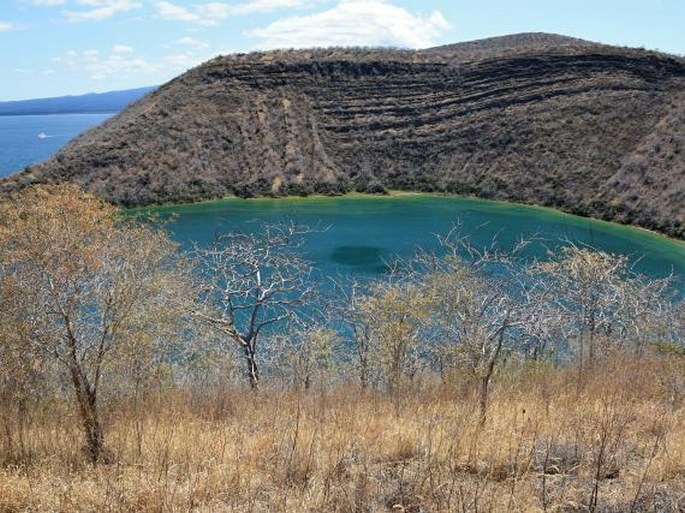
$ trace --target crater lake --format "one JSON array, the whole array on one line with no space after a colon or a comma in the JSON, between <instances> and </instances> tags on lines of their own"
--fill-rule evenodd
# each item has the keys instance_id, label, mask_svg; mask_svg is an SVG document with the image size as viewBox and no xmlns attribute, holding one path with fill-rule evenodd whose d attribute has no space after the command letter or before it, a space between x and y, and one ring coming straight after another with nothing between
<instances>
[{"instance_id":1,"label":"crater lake","mask_svg":"<svg viewBox=\"0 0 685 513\"><path fill-rule=\"evenodd\" d=\"M474 246L488 244L495 239L500 248L510 247L521 238L532 237L536 239L532 253L539 257L568 240L612 253L630 255L637 271L656 278L674 274L674 285L685 294L685 243L640 229L561 213L551 209L474 199L426 194L399 193L388 196L351 195L339 197L322 197L244 200L235 198L184 205L165 206L148 209L163 216L174 215L167 228L186 250L194 243L208 244L214 236L233 230L257 230L261 224L290 219L303 225L318 226L321 231L310 236L304 250L326 276L349 273L375 277L386 270L386 263L398 257L409 258L418 247L433 249L438 247L437 235L444 235L458 222L462 233L470 236ZM0 116L0 178L48 158L75 136L111 117L115 113Z\"/></svg>"},{"instance_id":2,"label":"crater lake","mask_svg":"<svg viewBox=\"0 0 685 513\"><path fill-rule=\"evenodd\" d=\"M461 234L468 236L475 247L482 247L493 242L500 248L506 250L525 237L533 239L528 255L543 258L547 252L569 242L588 246L611 253L629 255L636 271L659 279L673 274L675 288L685 292L685 243L640 229L562 213L551 209L484 200L427 194L397 193L389 196L352 195L336 197L241 199L228 199L184 205L167 206L145 209L169 218L168 230L184 249L190 249L193 243L203 246L209 244L215 236L231 231L256 231L265 223L276 223L287 219L302 225L318 227L318 231L309 235L303 250L326 277L352 273L368 277L378 276L387 270L386 264L397 258L410 258L418 247L434 251L439 245L437 235L446 235L456 224Z\"/></svg>"}]
</instances>

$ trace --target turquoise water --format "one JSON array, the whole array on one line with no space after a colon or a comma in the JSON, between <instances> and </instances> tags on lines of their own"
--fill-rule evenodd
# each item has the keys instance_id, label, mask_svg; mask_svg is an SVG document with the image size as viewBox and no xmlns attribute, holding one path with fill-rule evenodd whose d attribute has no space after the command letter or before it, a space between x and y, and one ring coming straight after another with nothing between
<instances>
[{"instance_id":1,"label":"turquoise water","mask_svg":"<svg viewBox=\"0 0 685 513\"><path fill-rule=\"evenodd\" d=\"M6 176L14 172L23 170L26 166L44 161L54 154L71 139L80 133L103 122L114 114L112 113L97 114L66 114L44 115L10 116L0 116L0 177Z\"/></svg>"},{"instance_id":2,"label":"turquoise water","mask_svg":"<svg viewBox=\"0 0 685 513\"><path fill-rule=\"evenodd\" d=\"M462 233L469 234L476 247L488 244L495 238L500 249L510 248L522 237L535 237L537 241L531 251L538 257L569 240L613 253L629 255L638 271L654 277L664 277L674 273L678 289L685 291L685 243L634 228L559 213L553 210L480 200L420 194L401 194L391 197L348 196L329 198L300 198L244 200L234 199L158 208L153 210L163 216L171 214L175 216L168 226L172 236L188 249L193 241L201 245L208 244L214 236L233 230L256 230L262 222L274 222L288 218L307 225L317 225L325 230L310 236L304 250L325 275L348 274L363 276L377 276L386 270L385 262L398 257L410 257L417 247L438 248L436 234L446 234L455 223L460 223Z\"/></svg>"},{"instance_id":3,"label":"turquoise water","mask_svg":"<svg viewBox=\"0 0 685 513\"><path fill-rule=\"evenodd\" d=\"M543 255L546 247L554 248L567 239L614 253L630 255L639 271L658 278L673 273L681 290L685 291L685 244L641 230L559 213L552 210L471 199L413 194L386 197L357 196L243 200L235 199L159 208L160 213L173 213L178 217L168 226L186 249L194 242L206 244L216 235L227 231L257 229L260 223L292 218L303 224L318 225L327 230L312 235L304 250L325 274L349 273L364 276L380 275L386 268L385 262L398 257L409 257L418 246L431 249L437 247L436 234L445 234L456 222L460 222L464 233L471 234L473 243L479 245L488 244L495 236L502 248L510 247L518 238L535 236L541 240L534 251L538 256ZM106 121L113 113L28 116L0 116L0 177L48 158L80 132Z\"/></svg>"}]
</instances>

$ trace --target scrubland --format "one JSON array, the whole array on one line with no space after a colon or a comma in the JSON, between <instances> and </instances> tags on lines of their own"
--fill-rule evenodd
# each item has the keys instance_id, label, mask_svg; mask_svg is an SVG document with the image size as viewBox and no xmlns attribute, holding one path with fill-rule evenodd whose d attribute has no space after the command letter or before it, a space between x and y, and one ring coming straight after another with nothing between
<instances>
[{"instance_id":1,"label":"scrubland","mask_svg":"<svg viewBox=\"0 0 685 513\"><path fill-rule=\"evenodd\" d=\"M362 390L356 385L342 381L297 390L275 383L254 393L238 384L178 387L152 386L139 396L108 400L106 411L107 462L93 467L84 460L78 416L63 401L37 400L18 409L4 403L0 449L0 511L234 511L238 512L303 511L682 511L685 505L685 361L681 356L652 354L638 358L617 356L596 362L579 384L575 368L513 363L502 368L484 422L478 407L477 387L458 376L419 376L401 392L390 394Z\"/></svg>"},{"instance_id":2,"label":"scrubland","mask_svg":"<svg viewBox=\"0 0 685 513\"><path fill-rule=\"evenodd\" d=\"M266 225L261 232L227 234L193 253L181 253L158 227L121 216L119 210L71 186L35 188L0 206L0 512L134 511L139 512L495 512L502 511L673 512L685 510L685 308L676 281L637 275L628 258L570 244L538 260L521 260L527 240L512 250L474 247L456 230L440 238L442 253L422 252L374 280L347 282L326 293L314 283L315 271L298 242L310 232L292 224Z\"/></svg>"}]
</instances>

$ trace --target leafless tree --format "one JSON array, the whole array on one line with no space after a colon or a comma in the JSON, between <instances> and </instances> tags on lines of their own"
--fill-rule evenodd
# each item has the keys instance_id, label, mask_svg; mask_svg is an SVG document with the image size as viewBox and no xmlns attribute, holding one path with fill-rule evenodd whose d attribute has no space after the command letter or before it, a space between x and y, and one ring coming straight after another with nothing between
<instances>
[{"instance_id":1,"label":"leafless tree","mask_svg":"<svg viewBox=\"0 0 685 513\"><path fill-rule=\"evenodd\" d=\"M173 243L160 231L127 221L116 209L93 197L81 193L74 185L33 188L0 206L0 284L3 303L0 318L0 338L12 338L16 357L27 367L33 366L34 359L52 361L65 371L73 387L86 439L86 447L92 464L100 461L104 453L104 436L99 407L99 398L103 382L110 380L115 364L125 357L138 358L140 345L155 340L163 342L173 333L181 301L191 295L189 274Z\"/></svg>"},{"instance_id":2,"label":"leafless tree","mask_svg":"<svg viewBox=\"0 0 685 513\"><path fill-rule=\"evenodd\" d=\"M373 284L369 295L364 298L359 305L363 325L369 337L367 349L373 349L374 353L366 353L366 358L372 357L374 364L379 366L390 393L395 394L400 393L408 378L412 378L418 369L420 345L422 341L421 330L428 315L428 299L420 287L412 283L394 283L391 279Z\"/></svg>"},{"instance_id":3,"label":"leafless tree","mask_svg":"<svg viewBox=\"0 0 685 513\"><path fill-rule=\"evenodd\" d=\"M265 224L255 233L233 232L217 237L209 248L196 248L198 263L204 285L203 306L194 312L195 316L221 332L233 344L237 344L245 360L248 380L251 387L257 389L260 381L257 354L260 337L266 328L275 327L302 315L305 306L316 307L313 303L318 290L314 274L314 265L301 254L306 235L313 231L311 228L299 226L290 221L277 224Z\"/></svg>"},{"instance_id":4,"label":"leafless tree","mask_svg":"<svg viewBox=\"0 0 685 513\"><path fill-rule=\"evenodd\" d=\"M612 350L633 350L640 353L648 343L677 337L675 314L677 303L669 294L670 278L650 279L633 271L627 256L611 254L591 248L568 243L551 259L536 266L534 270L549 281L550 298L559 313L558 324L563 328L564 336L577 344L579 376L582 376L583 368L595 361L597 357Z\"/></svg>"},{"instance_id":5,"label":"leafless tree","mask_svg":"<svg viewBox=\"0 0 685 513\"><path fill-rule=\"evenodd\" d=\"M355 277L347 276L339 276L332 281L333 290L326 304L326 309L329 325L338 326L350 343L352 362L349 362L358 377L360 386L365 389L371 385L374 380L373 363L373 355L378 350L374 346L375 340L372 336L372 327L367 316L361 307L370 294L371 283L361 281Z\"/></svg>"},{"instance_id":6,"label":"leafless tree","mask_svg":"<svg viewBox=\"0 0 685 513\"><path fill-rule=\"evenodd\" d=\"M273 373L281 379L284 385L307 390L317 386L322 390L333 382L340 374L342 357L341 353L342 339L338 333L325 325L319 324L304 325L298 324L273 337L264 340L264 353L268 353L266 359Z\"/></svg>"},{"instance_id":7,"label":"leafless tree","mask_svg":"<svg viewBox=\"0 0 685 513\"><path fill-rule=\"evenodd\" d=\"M481 419L485 419L492 380L499 364L504 361L507 354L521 350L532 335L531 327L545 325L544 315L534 306L541 298L537 283L526 275L522 261L518 258L531 240L521 241L508 251L498 249L496 239L483 248L476 248L456 227L440 240L444 255L424 254L418 257L419 268L427 274L423 280L431 301L437 344L458 369L465 370L479 382L479 400Z\"/></svg>"}]
</instances>

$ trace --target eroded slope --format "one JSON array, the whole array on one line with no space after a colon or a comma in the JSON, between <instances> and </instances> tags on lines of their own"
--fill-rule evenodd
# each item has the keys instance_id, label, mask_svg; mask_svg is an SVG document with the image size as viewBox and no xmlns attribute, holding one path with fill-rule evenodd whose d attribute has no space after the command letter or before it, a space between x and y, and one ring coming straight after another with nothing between
<instances>
[{"instance_id":1,"label":"eroded slope","mask_svg":"<svg viewBox=\"0 0 685 513\"><path fill-rule=\"evenodd\" d=\"M528 38L520 45L497 44L490 50L448 47L422 52L341 49L262 53L217 58L177 78L101 126L76 139L56 157L2 183L7 191L34 182L74 181L118 204L137 205L175 201L191 201L228 195L336 193L396 189L450 192L553 206L578 213L633 223L680 237L685 236L685 161L683 157L685 65L681 59L651 52L601 46L575 40L547 40L543 46Z\"/></svg>"}]
</instances>

